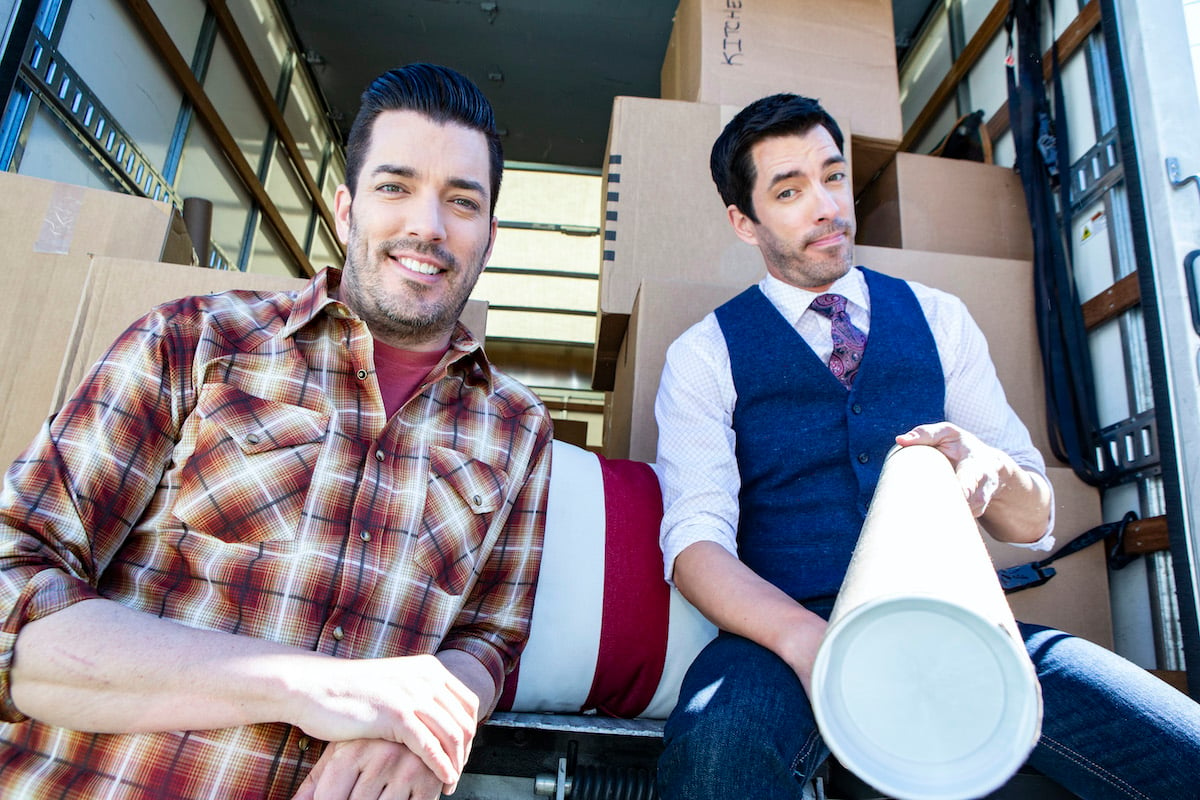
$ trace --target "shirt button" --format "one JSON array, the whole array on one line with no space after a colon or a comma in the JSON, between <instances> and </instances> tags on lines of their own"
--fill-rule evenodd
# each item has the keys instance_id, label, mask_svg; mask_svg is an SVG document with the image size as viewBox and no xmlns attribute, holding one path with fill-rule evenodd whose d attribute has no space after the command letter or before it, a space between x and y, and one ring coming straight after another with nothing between
<instances>
[{"instance_id":1,"label":"shirt button","mask_svg":"<svg viewBox=\"0 0 1200 800\"><path fill-rule=\"evenodd\" d=\"M479 506L482 504L482 498L478 495L474 495L472 499L474 505Z\"/></svg>"},{"instance_id":2,"label":"shirt button","mask_svg":"<svg viewBox=\"0 0 1200 800\"><path fill-rule=\"evenodd\" d=\"M333 638L337 641L343 640L344 636L344 631L341 626L337 626L333 629L332 634Z\"/></svg>"},{"instance_id":3,"label":"shirt button","mask_svg":"<svg viewBox=\"0 0 1200 800\"><path fill-rule=\"evenodd\" d=\"M869 460L869 456L866 452L858 454L857 460L862 464L866 464Z\"/></svg>"},{"instance_id":4,"label":"shirt button","mask_svg":"<svg viewBox=\"0 0 1200 800\"><path fill-rule=\"evenodd\" d=\"M254 445L258 444L260 441L260 437L256 434L251 434L247 436L245 441L249 444Z\"/></svg>"},{"instance_id":5,"label":"shirt button","mask_svg":"<svg viewBox=\"0 0 1200 800\"><path fill-rule=\"evenodd\" d=\"M360 369L357 373L358 380L366 380L368 372L364 369Z\"/></svg>"},{"instance_id":6,"label":"shirt button","mask_svg":"<svg viewBox=\"0 0 1200 800\"><path fill-rule=\"evenodd\" d=\"M862 407L860 403L854 403L851 408L852 412L857 415L862 413Z\"/></svg>"},{"instance_id":7,"label":"shirt button","mask_svg":"<svg viewBox=\"0 0 1200 800\"><path fill-rule=\"evenodd\" d=\"M367 542L371 541L371 535L368 531L360 531L360 537L362 541Z\"/></svg>"},{"instance_id":8,"label":"shirt button","mask_svg":"<svg viewBox=\"0 0 1200 800\"><path fill-rule=\"evenodd\" d=\"M310 745L310 739L306 736L302 736L297 742L297 747L301 752L305 752L309 749Z\"/></svg>"},{"instance_id":9,"label":"shirt button","mask_svg":"<svg viewBox=\"0 0 1200 800\"><path fill-rule=\"evenodd\" d=\"M382 462L385 460L385 453L381 450L377 450L375 453L375 457L377 461Z\"/></svg>"}]
</instances>

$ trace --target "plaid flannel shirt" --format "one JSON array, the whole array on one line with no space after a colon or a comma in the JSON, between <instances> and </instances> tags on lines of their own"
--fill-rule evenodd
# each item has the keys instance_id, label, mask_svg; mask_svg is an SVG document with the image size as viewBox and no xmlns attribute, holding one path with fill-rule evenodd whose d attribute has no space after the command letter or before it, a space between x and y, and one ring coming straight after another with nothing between
<instances>
[{"instance_id":1,"label":"plaid flannel shirt","mask_svg":"<svg viewBox=\"0 0 1200 800\"><path fill-rule=\"evenodd\" d=\"M290 798L323 748L284 723L220 730L110 736L69 731L26 718L13 706L8 686L14 643L22 625L85 599L103 597L186 625L269 639L341 657L368 658L462 650L479 659L500 687L525 641L541 552L549 471L551 427L545 408L532 392L491 367L478 343L460 325L446 355L414 397L388 420L376 385L370 333L346 306L330 297L341 273L326 269L299 293L232 292L180 300L155 309L123 333L72 398L7 474L0 500L0 716L0 796L34 798Z\"/></svg>"}]
</instances>

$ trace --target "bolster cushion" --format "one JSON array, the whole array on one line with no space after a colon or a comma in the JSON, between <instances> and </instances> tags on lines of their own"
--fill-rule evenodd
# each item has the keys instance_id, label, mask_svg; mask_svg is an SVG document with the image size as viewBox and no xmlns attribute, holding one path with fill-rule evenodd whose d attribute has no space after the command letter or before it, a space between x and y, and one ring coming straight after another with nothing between
<instances>
[{"instance_id":1,"label":"bolster cushion","mask_svg":"<svg viewBox=\"0 0 1200 800\"><path fill-rule=\"evenodd\" d=\"M527 646L506 682L499 710L574 713L594 712L617 717L664 719L675 705L682 676L700 650L715 636L715 628L662 579L662 557L658 542L662 505L659 482L652 466L641 462L605 458L576 446L554 441L544 549Z\"/></svg>"}]
</instances>

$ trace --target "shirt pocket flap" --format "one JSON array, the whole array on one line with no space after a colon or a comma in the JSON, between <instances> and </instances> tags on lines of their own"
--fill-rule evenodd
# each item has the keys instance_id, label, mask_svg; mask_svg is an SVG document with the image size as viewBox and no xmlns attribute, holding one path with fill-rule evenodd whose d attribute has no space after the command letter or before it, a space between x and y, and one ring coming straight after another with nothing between
<instances>
[{"instance_id":1,"label":"shirt pocket flap","mask_svg":"<svg viewBox=\"0 0 1200 800\"><path fill-rule=\"evenodd\" d=\"M326 414L297 406L262 399L226 385L206 386L206 402L198 409L208 422L220 426L245 454L252 455L321 441L325 438L328 419Z\"/></svg>"},{"instance_id":2,"label":"shirt pocket flap","mask_svg":"<svg viewBox=\"0 0 1200 800\"><path fill-rule=\"evenodd\" d=\"M494 512L503 502L504 487L507 477L505 473L483 462L469 457L453 449L434 446L429 446L430 472L450 485L472 510L476 514Z\"/></svg>"}]
</instances>

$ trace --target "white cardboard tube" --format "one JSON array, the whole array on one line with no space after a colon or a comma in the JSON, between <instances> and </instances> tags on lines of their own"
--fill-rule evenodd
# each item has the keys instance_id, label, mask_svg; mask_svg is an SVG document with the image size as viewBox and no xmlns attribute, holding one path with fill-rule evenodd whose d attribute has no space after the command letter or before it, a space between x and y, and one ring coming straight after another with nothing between
<instances>
[{"instance_id":1,"label":"white cardboard tube","mask_svg":"<svg viewBox=\"0 0 1200 800\"><path fill-rule=\"evenodd\" d=\"M975 523L949 461L931 446L896 447L888 456L814 666L812 702L817 723L827 745L842 764L873 787L900 800L964 800L981 797L1002 786L1026 760L1041 732L1041 695L1037 679Z\"/></svg>"}]
</instances>

